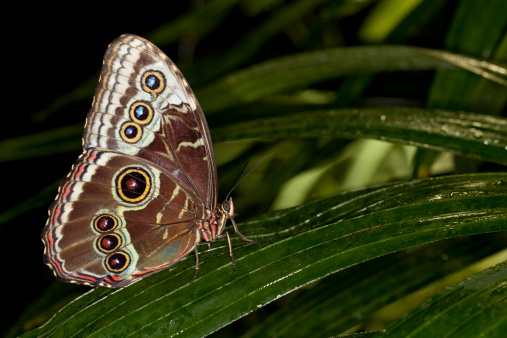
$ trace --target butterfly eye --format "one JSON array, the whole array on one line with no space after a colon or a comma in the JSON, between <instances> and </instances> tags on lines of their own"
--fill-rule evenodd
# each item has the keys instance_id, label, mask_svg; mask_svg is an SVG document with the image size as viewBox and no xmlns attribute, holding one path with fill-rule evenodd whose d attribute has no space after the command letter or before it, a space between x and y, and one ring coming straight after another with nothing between
<instances>
[{"instance_id":1,"label":"butterfly eye","mask_svg":"<svg viewBox=\"0 0 507 338\"><path fill-rule=\"evenodd\" d=\"M230 205L228 202L224 202L222 205L224 211L229 212L231 210Z\"/></svg>"},{"instance_id":2,"label":"butterfly eye","mask_svg":"<svg viewBox=\"0 0 507 338\"><path fill-rule=\"evenodd\" d=\"M118 224L118 222L116 218L112 216L103 214L105 215L101 215L95 219L94 223L94 227L96 231L101 232L107 232L112 230L116 228Z\"/></svg>"},{"instance_id":3,"label":"butterfly eye","mask_svg":"<svg viewBox=\"0 0 507 338\"><path fill-rule=\"evenodd\" d=\"M151 70L144 73L141 80L142 84L142 89L146 92L150 93L153 97L153 99L156 99L159 93L163 91L165 87L165 79L162 73L158 71L153 71Z\"/></svg>"},{"instance_id":4,"label":"butterfly eye","mask_svg":"<svg viewBox=\"0 0 507 338\"><path fill-rule=\"evenodd\" d=\"M129 143L133 143L138 142L142 135L142 128L138 125L135 123L131 122L127 122L122 125L120 132L120 134L123 140Z\"/></svg>"},{"instance_id":5,"label":"butterfly eye","mask_svg":"<svg viewBox=\"0 0 507 338\"><path fill-rule=\"evenodd\" d=\"M122 243L121 238L118 234L113 233L111 234L104 235L99 238L96 243L97 248L102 252L108 253L113 251L118 248L121 244Z\"/></svg>"},{"instance_id":6,"label":"butterfly eye","mask_svg":"<svg viewBox=\"0 0 507 338\"><path fill-rule=\"evenodd\" d=\"M112 272L121 272L123 271L129 266L130 262L130 256L126 253L122 251L121 251L114 253L107 257L105 263L107 269Z\"/></svg>"},{"instance_id":7,"label":"butterfly eye","mask_svg":"<svg viewBox=\"0 0 507 338\"><path fill-rule=\"evenodd\" d=\"M151 186L150 181L151 183L150 177L147 172L139 168L127 168L118 175L116 179L116 187L118 196L124 201L134 203L140 202L146 198L150 190Z\"/></svg>"},{"instance_id":8,"label":"butterfly eye","mask_svg":"<svg viewBox=\"0 0 507 338\"><path fill-rule=\"evenodd\" d=\"M153 110L151 106L145 102L142 101L138 101L133 104L132 105L130 109L130 116L133 121L139 124L144 125L148 124L152 121L153 117Z\"/></svg>"}]
</instances>

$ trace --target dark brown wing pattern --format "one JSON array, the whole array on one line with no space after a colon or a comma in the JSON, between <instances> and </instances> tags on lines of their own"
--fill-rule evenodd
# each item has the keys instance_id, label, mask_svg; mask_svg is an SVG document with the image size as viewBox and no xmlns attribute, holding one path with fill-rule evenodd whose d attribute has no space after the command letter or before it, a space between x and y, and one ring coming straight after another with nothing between
<instances>
[{"instance_id":1,"label":"dark brown wing pattern","mask_svg":"<svg viewBox=\"0 0 507 338\"><path fill-rule=\"evenodd\" d=\"M95 92L94 101L88 114L83 139L84 153L77 159L68 176L62 183L55 201L50 207L48 221L41 236L45 246L44 260L54 271L56 276L65 281L97 286L119 287L128 285L139 279L173 264L194 250L201 238L198 229L201 224L210 218L216 205L216 166L208 127L200 106L184 77L171 60L156 47L145 39L132 35L123 35L111 43L106 52L99 82Z\"/></svg>"},{"instance_id":2,"label":"dark brown wing pattern","mask_svg":"<svg viewBox=\"0 0 507 338\"><path fill-rule=\"evenodd\" d=\"M159 165L192 189L208 207L216 203L216 168L211 138L203 112L193 92L183 76L176 66L162 51L145 39L131 35L123 35L110 44L105 54L100 80L95 92L94 102L88 115L83 138L85 148L99 148L115 150L142 158Z\"/></svg>"}]
</instances>

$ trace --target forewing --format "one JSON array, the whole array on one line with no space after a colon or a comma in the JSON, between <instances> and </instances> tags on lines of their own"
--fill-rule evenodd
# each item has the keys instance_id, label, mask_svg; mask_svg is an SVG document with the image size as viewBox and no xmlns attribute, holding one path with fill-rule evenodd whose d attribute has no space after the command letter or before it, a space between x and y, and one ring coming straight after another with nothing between
<instances>
[{"instance_id":1,"label":"forewing","mask_svg":"<svg viewBox=\"0 0 507 338\"><path fill-rule=\"evenodd\" d=\"M158 165L190 188L202 201L207 207L213 209L216 201L216 168L212 144L207 124L201 108L190 87L177 67L163 52L150 42L134 35L122 35L111 43L105 54L100 80L95 93L94 102L88 114L83 139L85 148L100 148L109 149L145 159Z\"/></svg>"}]
</instances>

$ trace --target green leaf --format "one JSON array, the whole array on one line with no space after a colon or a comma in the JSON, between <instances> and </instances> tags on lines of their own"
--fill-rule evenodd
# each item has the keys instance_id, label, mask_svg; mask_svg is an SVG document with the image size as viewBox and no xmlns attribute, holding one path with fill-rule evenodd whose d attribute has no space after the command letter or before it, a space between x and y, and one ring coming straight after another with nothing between
<instances>
[{"instance_id":1,"label":"green leaf","mask_svg":"<svg viewBox=\"0 0 507 338\"><path fill-rule=\"evenodd\" d=\"M470 264L503 248L502 241L483 241L477 238L473 241L466 238L454 241L444 241L381 257L339 272L311 285L289 300L281 304L281 308L246 333L246 337L287 336L309 336L318 331L323 336L331 336L365 322L362 326L362 330L368 330L369 319L378 309L388 305L394 300L404 301L404 297L461 269L465 269ZM390 308L387 314L392 316L394 311Z\"/></svg>"},{"instance_id":2,"label":"green leaf","mask_svg":"<svg viewBox=\"0 0 507 338\"><path fill-rule=\"evenodd\" d=\"M52 155L72 151L79 151L82 147L79 136L82 134L83 124L77 124L30 135L24 136L2 141L0 141L0 147L2 151L0 154L0 162L3 162Z\"/></svg>"},{"instance_id":3,"label":"green leaf","mask_svg":"<svg viewBox=\"0 0 507 338\"><path fill-rule=\"evenodd\" d=\"M451 150L460 154L507 165L507 120L500 118L470 113L438 110L427 110L411 108L381 108L379 109L348 109L306 112L287 116L255 120L212 129L212 137L215 142L256 138L312 137L371 138L441 150ZM3 142L8 150L0 157L2 161L50 154L77 147L69 142L62 147L54 148L55 137L67 136L68 132L75 133L77 128L71 127ZM38 152L32 149L35 143L39 145Z\"/></svg>"},{"instance_id":4,"label":"green leaf","mask_svg":"<svg viewBox=\"0 0 507 338\"><path fill-rule=\"evenodd\" d=\"M195 34L204 36L210 33L220 24L221 20L241 2L241 0L212 0L204 3L200 6L197 6L186 14L181 16L175 20L167 22L148 34L146 38L156 45L162 47L183 37L188 34Z\"/></svg>"},{"instance_id":5,"label":"green leaf","mask_svg":"<svg viewBox=\"0 0 507 338\"><path fill-rule=\"evenodd\" d=\"M507 3L495 1L486 1L479 3L472 1L461 1L454 16L446 37L446 49L479 57L485 56L497 61L506 61L507 57L505 45L507 36L505 30L507 19L503 12L507 10ZM497 115L501 112L507 101L507 93L504 86L473 75L464 70L449 70L439 69L436 73L431 86L426 106L431 107L460 109L467 110L493 115ZM417 164L414 168L414 177L425 177L433 161L437 156L437 152L419 149L417 156ZM489 18L486 20L477 20L477 17Z\"/></svg>"},{"instance_id":6,"label":"green leaf","mask_svg":"<svg viewBox=\"0 0 507 338\"><path fill-rule=\"evenodd\" d=\"M422 2L421 0L387 0L383 1L380 1L369 16L364 22L358 33L362 41L371 42L369 43L376 42L377 43L383 41L400 22Z\"/></svg>"},{"instance_id":7,"label":"green leaf","mask_svg":"<svg viewBox=\"0 0 507 338\"><path fill-rule=\"evenodd\" d=\"M418 307L404 318L394 323L378 336L392 336L417 337L440 336L456 337L473 336L501 337L505 336L507 325L506 307L507 303L507 262L503 262L471 277L441 292Z\"/></svg>"},{"instance_id":8,"label":"green leaf","mask_svg":"<svg viewBox=\"0 0 507 338\"><path fill-rule=\"evenodd\" d=\"M272 94L304 87L329 79L350 75L359 75L379 72L427 70L441 68L462 68L495 82L503 86L507 86L505 65L498 63L485 61L448 52L421 48L402 46L363 46L322 50L284 57L274 60L267 61L230 75L215 83L197 92L197 96L208 114L244 103L251 102ZM229 95L217 95L221 93L226 93Z\"/></svg>"},{"instance_id":9,"label":"green leaf","mask_svg":"<svg viewBox=\"0 0 507 338\"><path fill-rule=\"evenodd\" d=\"M386 108L382 109L346 109L308 112L287 116L254 120L214 129L212 134L215 141L255 138L317 137L364 138L371 138L441 150L451 150L459 154L503 164L507 164L507 119L469 113L438 110L427 110L412 108Z\"/></svg>"},{"instance_id":10,"label":"green leaf","mask_svg":"<svg viewBox=\"0 0 507 338\"><path fill-rule=\"evenodd\" d=\"M256 241L253 245L234 240L233 246L239 273L233 274L226 243L218 242L214 251L202 253L198 280L188 284L184 282L191 277L194 262L187 258L177 264L173 269L164 271L124 289L112 291L101 289L92 290L63 309L44 326L31 332L28 336L51 334L67 336L72 334L91 336L169 335L176 334L203 336L305 285L341 270L386 254L434 241L463 236L507 230L507 197L504 193L507 185L507 174L453 176L415 181L346 194L292 209L271 213L239 225L241 231Z\"/></svg>"},{"instance_id":11,"label":"green leaf","mask_svg":"<svg viewBox=\"0 0 507 338\"><path fill-rule=\"evenodd\" d=\"M501 47L501 41L506 39L507 18L504 14L507 10L507 2L497 1L485 1L481 2L469 1L461 1L456 12L446 38L446 49L468 55L480 57L489 57L493 60L507 61L507 55ZM499 114L507 99L507 95L504 87L473 75L463 70L438 70L431 87L428 106L442 108L451 107L455 109L472 110L493 115ZM477 20L478 17L484 17L488 20Z\"/></svg>"},{"instance_id":12,"label":"green leaf","mask_svg":"<svg viewBox=\"0 0 507 338\"><path fill-rule=\"evenodd\" d=\"M290 25L296 23L304 13L308 13L324 3L331 2L328 0L299 0L294 3L288 4L275 12L269 20L267 20L261 25L241 39L233 48L224 55L208 75L209 78L213 78L233 69L242 64L256 52L260 49L260 47L275 35L280 33Z\"/></svg>"},{"instance_id":13,"label":"green leaf","mask_svg":"<svg viewBox=\"0 0 507 338\"><path fill-rule=\"evenodd\" d=\"M198 91L197 96L208 116L222 109L254 101L271 94L305 87L312 84L339 77L350 75L358 75L381 72L398 71L412 71L459 67L465 69L504 86L507 84L505 77L505 65L485 61L447 52L413 47L399 46L370 46L332 49L303 53L268 61L263 63L232 74ZM36 116L45 116L64 107L70 102L81 99L92 92L94 80L90 79L82 86L55 101L51 106ZM223 93L228 93L228 95L219 95Z\"/></svg>"}]
</instances>

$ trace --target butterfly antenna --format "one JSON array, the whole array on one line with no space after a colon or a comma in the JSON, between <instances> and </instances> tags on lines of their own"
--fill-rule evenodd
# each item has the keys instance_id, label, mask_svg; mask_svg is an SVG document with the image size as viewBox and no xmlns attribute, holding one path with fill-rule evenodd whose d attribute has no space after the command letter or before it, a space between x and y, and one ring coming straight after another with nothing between
<instances>
[{"instance_id":1,"label":"butterfly antenna","mask_svg":"<svg viewBox=\"0 0 507 338\"><path fill-rule=\"evenodd\" d=\"M235 180L226 197L225 200L227 200L229 196L236 187L248 176L263 159L265 159L265 157L262 157L262 158L258 160L254 166L242 177L241 177L249 162L247 160L247 162L236 179Z\"/></svg>"}]
</instances>

